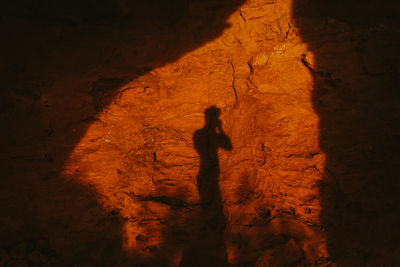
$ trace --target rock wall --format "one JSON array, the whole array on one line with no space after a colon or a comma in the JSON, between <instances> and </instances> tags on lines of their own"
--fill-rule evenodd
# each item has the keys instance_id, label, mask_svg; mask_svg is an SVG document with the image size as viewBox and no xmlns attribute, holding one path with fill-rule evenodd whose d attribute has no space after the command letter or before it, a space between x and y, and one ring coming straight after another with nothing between
<instances>
[{"instance_id":1,"label":"rock wall","mask_svg":"<svg viewBox=\"0 0 400 267\"><path fill-rule=\"evenodd\" d=\"M381 9L376 2L295 0L201 1L173 1L169 4L154 0L146 2L132 1L68 2L67 8L54 7L48 3L32 6L20 0L21 9L12 4L3 13L1 26L8 38L1 44L5 61L0 65L4 78L0 113L4 129L1 134L2 153L0 259L3 264L178 266L313 266L396 265L398 211L396 190L398 186L396 170L399 132L398 55L397 5L389 1Z\"/></svg>"},{"instance_id":2,"label":"rock wall","mask_svg":"<svg viewBox=\"0 0 400 267\"><path fill-rule=\"evenodd\" d=\"M397 167L399 163L399 144L398 139L399 129L399 68L398 43L400 39L398 28L400 6L394 1L379 2L375 1L294 1L293 14L303 41L307 43L309 52L304 56L304 62L310 69L314 77L314 89L312 99L314 109L319 118L319 146L326 156L325 168L320 170L324 178L318 189L321 201L321 222L327 235L327 242L331 259L340 266L373 265L398 265L397 253L398 249L397 241L399 233L395 226L400 218L397 206L399 202L397 191L399 187ZM307 59L310 53L314 54L312 59Z\"/></svg>"}]
</instances>

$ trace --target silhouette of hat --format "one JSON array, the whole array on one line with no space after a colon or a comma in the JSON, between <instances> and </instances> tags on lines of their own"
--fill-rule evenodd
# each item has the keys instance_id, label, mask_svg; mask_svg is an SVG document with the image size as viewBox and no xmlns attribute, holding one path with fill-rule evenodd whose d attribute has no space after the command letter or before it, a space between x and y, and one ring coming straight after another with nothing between
<instances>
[{"instance_id":1,"label":"silhouette of hat","mask_svg":"<svg viewBox=\"0 0 400 267\"><path fill-rule=\"evenodd\" d=\"M212 107L207 108L204 113L205 113L205 116L209 118L216 117L216 118L219 117L220 113L221 113L220 109L214 106L210 106Z\"/></svg>"}]
</instances>

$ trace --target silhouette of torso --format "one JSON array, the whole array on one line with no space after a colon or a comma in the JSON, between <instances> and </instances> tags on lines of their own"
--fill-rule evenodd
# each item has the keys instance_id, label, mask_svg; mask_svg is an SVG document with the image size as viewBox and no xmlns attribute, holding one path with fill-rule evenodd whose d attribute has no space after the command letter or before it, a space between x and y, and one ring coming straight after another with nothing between
<instances>
[{"instance_id":1,"label":"silhouette of torso","mask_svg":"<svg viewBox=\"0 0 400 267\"><path fill-rule=\"evenodd\" d=\"M193 235L192 239L185 247L180 266L228 266L226 249L223 237L226 222L225 221L218 180L219 174L218 148L222 148L226 150L232 150L232 146L230 140L224 133L222 129L221 122L218 118L219 113L219 109L212 107L205 111L205 126L201 129L196 131L193 136L194 146L200 157L200 169L197 178L197 185L200 201L200 211L198 219L198 223L199 227Z\"/></svg>"},{"instance_id":2,"label":"silhouette of torso","mask_svg":"<svg viewBox=\"0 0 400 267\"><path fill-rule=\"evenodd\" d=\"M219 120L215 115L211 114L210 117L206 118L206 124L202 129L195 131L193 139L195 148L200 157L200 169L197 178L197 184L199 192L200 200L202 204L210 204L214 201L220 201L220 192L218 183L219 171L218 148L222 148L226 150L231 150L232 146L230 141L223 131Z\"/></svg>"}]
</instances>

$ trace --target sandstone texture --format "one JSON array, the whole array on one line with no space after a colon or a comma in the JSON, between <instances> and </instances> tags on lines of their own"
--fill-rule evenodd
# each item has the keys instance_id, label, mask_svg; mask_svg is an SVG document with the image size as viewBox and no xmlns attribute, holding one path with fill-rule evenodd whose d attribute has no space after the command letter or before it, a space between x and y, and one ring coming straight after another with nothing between
<instances>
[{"instance_id":1,"label":"sandstone texture","mask_svg":"<svg viewBox=\"0 0 400 267\"><path fill-rule=\"evenodd\" d=\"M0 227L0 266L361 266L395 266L399 264L400 213L399 206L400 95L399 82L400 6L394 1L240 0L108 1L53 1L34 2L21 0L7 4L1 14L0 26L3 33L1 70L3 78L0 105L1 132Z\"/></svg>"}]
</instances>

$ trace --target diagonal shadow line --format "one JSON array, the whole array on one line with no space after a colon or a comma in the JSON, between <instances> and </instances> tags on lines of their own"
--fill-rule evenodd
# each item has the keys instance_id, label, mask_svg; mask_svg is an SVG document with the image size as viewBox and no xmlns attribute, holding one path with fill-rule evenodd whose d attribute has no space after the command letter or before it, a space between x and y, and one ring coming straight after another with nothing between
<instances>
[{"instance_id":1,"label":"diagonal shadow line","mask_svg":"<svg viewBox=\"0 0 400 267\"><path fill-rule=\"evenodd\" d=\"M309 69L314 78L314 88L312 99L314 109L319 117L319 146L326 156L325 169L321 171L324 178L319 187L322 208L320 219L326 233L329 256L327 260L343 266L384 265L399 265L399 260L397 256L399 232L397 226L400 222L399 203L399 176L397 167L400 161L398 135L400 131L398 79L398 72L400 63L398 43L400 39L398 14L400 13L398 2L390 0L382 1L342 1L294 0L293 5L293 15L302 38L314 55L315 61L311 67L308 62L303 62Z\"/></svg>"},{"instance_id":2,"label":"diagonal shadow line","mask_svg":"<svg viewBox=\"0 0 400 267\"><path fill-rule=\"evenodd\" d=\"M5 79L3 83L1 109L5 131L1 132L3 148L1 191L4 200L0 210L13 227L2 229L0 233L0 246L10 251L22 245L36 251L44 241L50 245L44 250L50 262L65 265L79 263L122 264L126 258L121 250L121 219L117 211L106 213L95 198L96 191L92 188L84 188L72 181L65 181L60 173L72 150L86 132L94 117L113 101L116 91L127 82L137 78L151 70L173 61L219 36L227 26L226 20L244 0L191 1L177 0L165 2L160 0L142 1L126 1L123 13L109 13L107 9L115 5L116 1L60 1L60 6L55 6L48 0L35 7L31 1L22 0L11 3L2 11L3 20L2 27L9 38L0 45L5 57L1 65ZM99 64L107 65L111 55L119 56L109 52L120 44L119 33L124 33L124 38L134 40L134 47L116 51L128 54L133 61L120 63L116 60L100 71L92 70ZM80 106L91 93L93 97L94 108L85 106L71 109L70 106ZM81 11L89 11L97 9L95 16ZM104 77L91 80L96 74ZM49 84L45 83L49 77L54 80Z\"/></svg>"}]
</instances>

